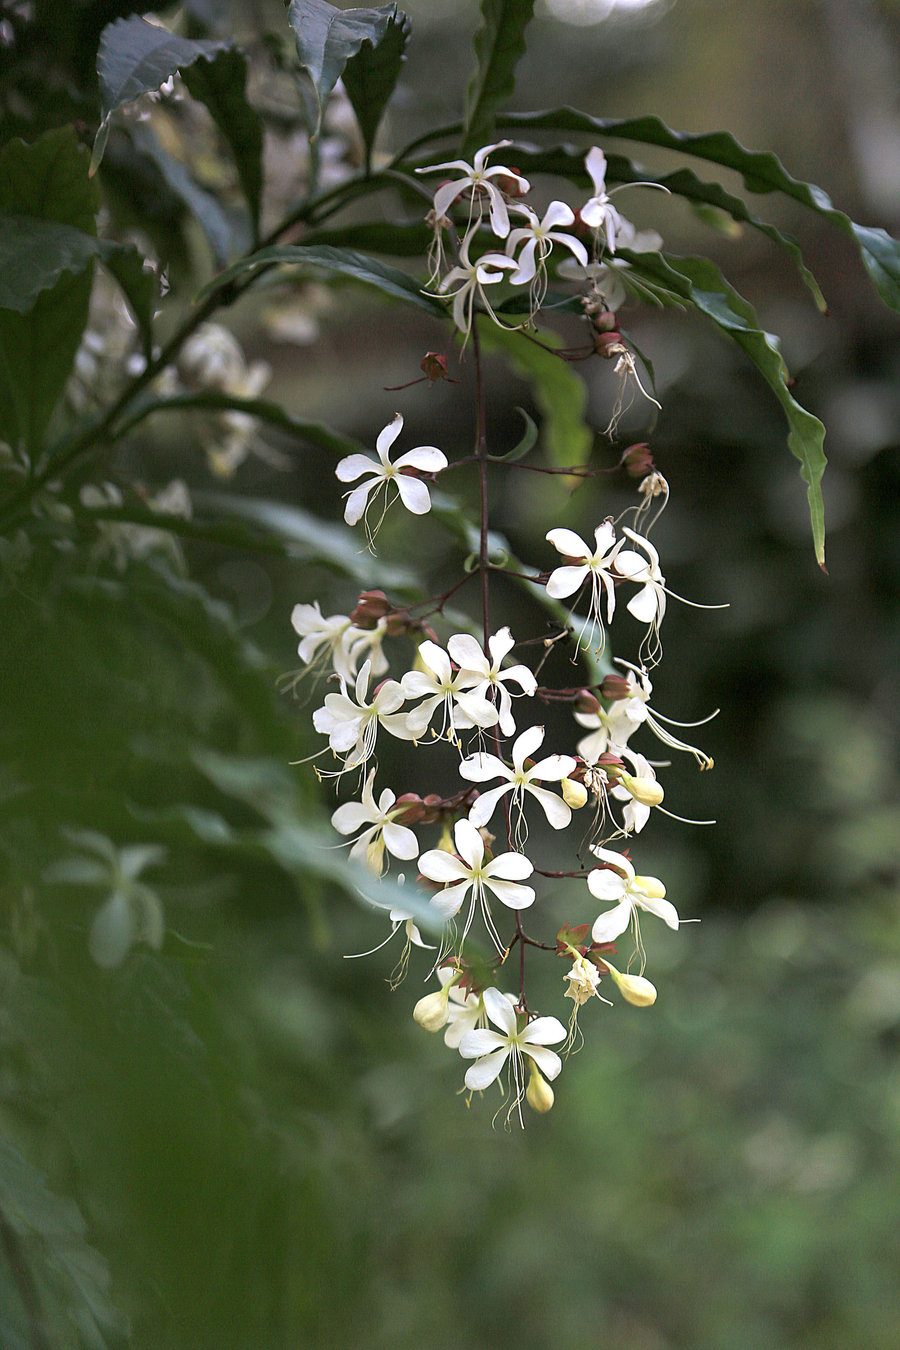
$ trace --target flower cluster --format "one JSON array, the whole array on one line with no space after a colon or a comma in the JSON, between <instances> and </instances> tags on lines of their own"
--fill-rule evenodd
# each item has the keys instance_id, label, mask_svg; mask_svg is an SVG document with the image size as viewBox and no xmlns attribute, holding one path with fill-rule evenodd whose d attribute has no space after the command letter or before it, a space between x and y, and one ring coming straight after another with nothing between
<instances>
[{"instance_id":1,"label":"flower cluster","mask_svg":"<svg viewBox=\"0 0 900 1350\"><path fill-rule=\"evenodd\" d=\"M459 463L480 462L482 612L467 632L443 619L447 599L465 583L413 606L394 605L382 591L364 591L349 614L324 615L318 603L296 605L292 615L301 663L334 683L311 716L331 765L316 772L351 790L332 815L333 828L346 839L351 858L377 876L414 863L438 941L430 972L439 983L414 1006L414 1020L472 1063L464 1073L465 1088L478 1093L499 1079L507 1081L507 1115L521 1118L523 1101L539 1112L549 1111L563 1060L551 1045L569 1052L580 1038L578 1011L600 995L603 979L634 1007L651 1006L657 991L646 975L641 920L648 913L677 931L680 917L659 878L638 873L626 847L665 800L655 763L629 743L644 730L708 768L712 759L668 729L677 726L652 707L651 671L661 657L660 633L670 592L648 532L669 493L646 444L629 448L620 465L638 481L638 504L621 520L603 519L588 543L571 529L556 525L545 537L558 556L555 568L520 574L531 587L542 582L548 606L556 612L586 596L587 615L571 614L557 636L590 674L582 687L544 688L539 679L550 639L517 641L508 626L493 630L488 609L487 451L481 436L474 456L459 456ZM466 217L456 264L440 282L458 328L468 330L476 304L496 318L484 290L502 279L530 287L533 304L541 302L552 249L562 247L585 272L590 295L598 293L598 255L611 263L619 240L634 233L609 200L602 152L592 149L585 162L595 192L577 214L582 228L591 232L594 262L577 235L563 232L577 220L567 205L554 201L541 216L519 201L530 187L517 171L487 161L505 142L478 151L471 165L460 160L427 169L455 173L433 196L438 264L454 210ZM339 482L352 484L343 513L349 526L363 523L370 548L386 508L395 500L417 517L430 511L429 481L452 466L443 450L429 444L389 457L404 426L399 412L376 438L376 456L350 454L335 467ZM526 955L544 949L565 963L562 984L572 1007L568 1030L555 1017L534 1013L525 996ZM379 784L384 740L405 742L426 774L430 755L441 759L432 779L442 790L422 794ZM645 628L636 663L620 661L600 679L598 659L624 589L624 608ZM578 824L572 871L547 868L530 842L546 826L561 836L584 808L589 825ZM546 943L524 929L549 907L548 882L567 877L566 899L579 911ZM420 901L408 910L390 907L391 936L403 926L407 941L399 968L405 974L411 944L423 948ZM567 743L552 745L537 707L568 703L573 721ZM507 247L472 260L475 242L485 224ZM500 988L511 950L518 948L518 992ZM612 964L617 942L630 932L634 942L623 971ZM543 658L532 665L517 656L535 650ZM371 505L384 496L378 521L370 520Z\"/></svg>"}]
</instances>

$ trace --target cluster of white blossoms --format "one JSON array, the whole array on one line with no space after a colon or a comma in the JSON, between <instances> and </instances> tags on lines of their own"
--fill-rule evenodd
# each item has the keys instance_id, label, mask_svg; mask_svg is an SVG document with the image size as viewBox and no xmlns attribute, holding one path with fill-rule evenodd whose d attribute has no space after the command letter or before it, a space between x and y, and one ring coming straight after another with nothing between
<instances>
[{"instance_id":1,"label":"cluster of white blossoms","mask_svg":"<svg viewBox=\"0 0 900 1350\"><path fill-rule=\"evenodd\" d=\"M389 908L390 937L402 928L407 941L394 976L405 974L411 946L427 949L438 987L415 1003L414 1020L471 1062L463 1079L470 1093L505 1081L508 1119L526 1102L539 1113L550 1109L562 1058L579 1040L578 1010L600 995L604 978L634 1007L651 1006L657 991L646 975L640 918L647 913L678 930L679 915L658 878L638 873L627 848L665 799L656 764L629 743L644 731L708 769L712 759L669 729L678 726L652 707L651 671L661 656L660 632L670 592L647 532L669 494L646 445L623 454L621 464L638 482L639 503L625 514L632 524L603 519L588 543L569 528L552 528L545 535L558 564L527 579L544 584L549 601L588 605L586 615L572 613L555 638L517 643L508 626L493 632L487 612L471 631L439 631L448 593L413 607L393 604L382 591L364 591L349 614L324 615L318 603L295 605L292 617L302 663L334 684L311 714L315 731L326 738L331 767L316 771L351 795L333 811L332 826L348 843L350 857L377 876L414 867L429 898L435 944L428 948L411 909ZM469 221L458 251L461 262L442 282L459 328L468 326L476 303L491 312L483 289L502 274L523 285L542 277L551 248L561 243L584 269L594 266L579 239L559 232L575 215L555 201L540 219L514 200L529 187L512 169L486 167L491 148L439 168L464 174L437 189L433 205L439 233L453 203L461 201ZM404 425L399 412L377 437L376 456L351 454L335 467L340 483L357 483L346 495L345 521L364 525L370 548L378 526L368 518L375 502L381 516L394 499L418 517L431 510L428 482L451 465L436 446L420 446L389 458ZM543 688L538 680L550 645L564 640L593 673L623 591L625 608L645 629L636 664L618 661L620 672L575 689ZM569 1025L531 1010L525 996L526 955L541 949L564 961L563 994L573 1002ZM626 226L605 193L603 154L595 149L586 158L595 193L579 214L611 255ZM380 783L379 753L393 739L418 756L417 780L435 755L434 780L443 790L422 795ZM532 823L563 833L582 810L574 843L576 866L568 873L544 867L530 843ZM560 877L577 912L548 942L532 937L523 924L540 920L543 888L558 890ZM573 718L568 743L549 747L539 708L568 703ZM469 248L484 214L508 248L468 267ZM621 971L612 963L617 941L630 932L634 943ZM504 990L512 949L518 948L518 990ZM487 537L487 508L482 475L482 540ZM522 651L540 654L533 668L518 656ZM511 230L510 213L528 221Z\"/></svg>"}]
</instances>

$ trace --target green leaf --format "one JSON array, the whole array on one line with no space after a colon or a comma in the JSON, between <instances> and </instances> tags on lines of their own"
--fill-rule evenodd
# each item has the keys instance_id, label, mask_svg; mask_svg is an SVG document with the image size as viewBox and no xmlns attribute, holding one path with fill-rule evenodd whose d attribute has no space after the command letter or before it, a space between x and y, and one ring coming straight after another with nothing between
<instances>
[{"instance_id":1,"label":"green leaf","mask_svg":"<svg viewBox=\"0 0 900 1350\"><path fill-rule=\"evenodd\" d=\"M821 481L826 463L824 451L824 428L819 420L797 403L789 389L787 371L775 338L762 330L753 308L724 278L715 264L704 258L678 258L656 254L630 254L623 250L635 271L654 282L658 281L708 317L746 352L778 398L789 426L788 446L801 464L801 475L806 483L816 558L823 570L825 533Z\"/></svg>"},{"instance_id":2,"label":"green leaf","mask_svg":"<svg viewBox=\"0 0 900 1350\"><path fill-rule=\"evenodd\" d=\"M87 319L92 277L91 259L85 253L92 246L80 246L81 271L61 270L51 285L41 286L41 263L37 260L30 288L15 268L11 287L21 295L38 284L39 288L26 312L0 310L0 438L35 455L69 375ZM96 189L88 178L88 157L79 145L72 127L51 131L29 146L21 140L10 141L0 152L0 211L72 230L92 239L95 235Z\"/></svg>"},{"instance_id":3,"label":"green leaf","mask_svg":"<svg viewBox=\"0 0 900 1350\"><path fill-rule=\"evenodd\" d=\"M815 278L806 265L796 239L752 214L742 199L728 192L719 183L709 183L699 179L690 169L684 168L665 175L649 172L624 156L610 153L607 157L607 181L619 184L654 184L688 201L702 214L704 210L724 212L734 221L750 225L786 251L792 258L820 310L826 313L827 305ZM515 153L516 167L524 174L554 174L583 186L588 185L590 180L584 168L584 151L570 146L561 146L537 150L516 146Z\"/></svg>"},{"instance_id":4,"label":"green leaf","mask_svg":"<svg viewBox=\"0 0 900 1350\"><path fill-rule=\"evenodd\" d=\"M502 462L513 463L519 461L527 455L536 443L538 438L538 429L534 421L524 409L517 407L516 409L522 417L525 424L525 433L517 445L507 452L501 455L489 455L488 459L494 462Z\"/></svg>"},{"instance_id":5,"label":"green leaf","mask_svg":"<svg viewBox=\"0 0 900 1350\"><path fill-rule=\"evenodd\" d=\"M349 61L358 54L365 43L377 48L385 37L389 25L396 15L396 5L340 10L323 0L291 0L288 17L294 33L300 64L310 77L315 95L317 116L313 136L318 135L326 103Z\"/></svg>"},{"instance_id":6,"label":"green leaf","mask_svg":"<svg viewBox=\"0 0 900 1350\"><path fill-rule=\"evenodd\" d=\"M354 453L365 453L365 447L353 438L342 435L326 425L290 414L280 405L269 400L243 398L215 390L205 390L200 392L167 396L144 394L133 403L128 417L117 434L124 435L149 416L157 412L201 410L218 411L239 411L258 418L290 435L335 454L345 456Z\"/></svg>"},{"instance_id":7,"label":"green leaf","mask_svg":"<svg viewBox=\"0 0 900 1350\"><path fill-rule=\"evenodd\" d=\"M762 194L779 191L818 213L855 240L867 271L884 303L900 312L900 243L881 229L857 225L844 213L835 208L827 194L820 187L792 178L774 154L747 151L729 132L691 134L673 131L656 116L622 120L596 118L566 107L537 113L511 113L499 119L504 126L584 132L639 141L711 161L740 173L747 191Z\"/></svg>"},{"instance_id":8,"label":"green leaf","mask_svg":"<svg viewBox=\"0 0 900 1350\"><path fill-rule=\"evenodd\" d=\"M195 63L182 71L182 78L191 95L206 106L229 146L233 155L242 189L249 207L255 238L258 230L262 185L263 126L259 116L247 101L245 94L247 64L243 54L233 49L218 52L214 59Z\"/></svg>"},{"instance_id":9,"label":"green leaf","mask_svg":"<svg viewBox=\"0 0 900 1350\"><path fill-rule=\"evenodd\" d=\"M444 305L421 292L415 279L406 273L350 250L321 245L313 247L297 246L271 246L240 260L222 272L199 293L198 300L250 271L279 264L329 271L367 284L394 298L402 300L435 315L444 316Z\"/></svg>"},{"instance_id":10,"label":"green leaf","mask_svg":"<svg viewBox=\"0 0 900 1350\"><path fill-rule=\"evenodd\" d=\"M543 434L545 451L554 465L581 465L589 459L594 440L594 433L584 420L587 403L587 390L583 381L577 377L564 360L531 341L521 331L500 329L497 325L481 322L479 331L486 350L504 350L516 372L531 384L535 402L543 416ZM544 330L539 335L543 344L562 346L562 340L554 333Z\"/></svg>"},{"instance_id":11,"label":"green leaf","mask_svg":"<svg viewBox=\"0 0 900 1350\"><path fill-rule=\"evenodd\" d=\"M9 309L23 314L32 309L39 295L56 284L64 273L81 274L102 250L102 244L97 238L71 226L30 216L0 214L0 309Z\"/></svg>"},{"instance_id":12,"label":"green leaf","mask_svg":"<svg viewBox=\"0 0 900 1350\"><path fill-rule=\"evenodd\" d=\"M344 87L356 115L364 143L366 168L370 167L372 150L380 121L406 59L405 52L409 41L411 26L409 17L394 5L382 39L376 44L366 41L347 63L343 75Z\"/></svg>"},{"instance_id":13,"label":"green leaf","mask_svg":"<svg viewBox=\"0 0 900 1350\"><path fill-rule=\"evenodd\" d=\"M145 268L142 255L132 246L112 245L104 240L103 264L117 282L125 296L140 333L145 356L149 359L153 349L153 322L159 295L158 278L151 268Z\"/></svg>"},{"instance_id":14,"label":"green leaf","mask_svg":"<svg viewBox=\"0 0 900 1350\"><path fill-rule=\"evenodd\" d=\"M180 37L133 14L107 25L102 32L97 58L97 67L102 117L92 156L91 171L95 171L103 155L110 117L116 109L146 93L155 91L175 73L184 71L201 58L211 60L230 43L219 40L194 40Z\"/></svg>"},{"instance_id":15,"label":"green leaf","mask_svg":"<svg viewBox=\"0 0 900 1350\"><path fill-rule=\"evenodd\" d=\"M244 216L227 212L214 196L198 185L187 166L166 151L148 124L139 124L128 130L135 148L150 159L160 172L166 184L194 215L207 237L217 265L223 265L228 258L250 246L252 242Z\"/></svg>"},{"instance_id":16,"label":"green leaf","mask_svg":"<svg viewBox=\"0 0 900 1350\"><path fill-rule=\"evenodd\" d=\"M494 127L498 107L512 96L515 86L514 71L526 48L524 33L533 13L534 0L481 0L482 23L474 39L476 66L466 90L464 131L462 147L464 154L482 147L489 141Z\"/></svg>"},{"instance_id":17,"label":"green leaf","mask_svg":"<svg viewBox=\"0 0 900 1350\"><path fill-rule=\"evenodd\" d=\"M433 231L423 222L393 222L373 221L331 229L325 229L307 234L304 241L306 246L321 245L348 249L369 251L397 257L406 256L419 257L426 254L433 238Z\"/></svg>"}]
</instances>

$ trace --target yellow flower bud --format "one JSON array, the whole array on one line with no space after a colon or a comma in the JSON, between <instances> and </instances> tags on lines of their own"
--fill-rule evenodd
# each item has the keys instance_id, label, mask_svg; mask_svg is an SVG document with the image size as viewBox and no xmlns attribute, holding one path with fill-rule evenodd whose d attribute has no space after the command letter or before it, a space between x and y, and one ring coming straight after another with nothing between
<instances>
[{"instance_id":1,"label":"yellow flower bud","mask_svg":"<svg viewBox=\"0 0 900 1350\"><path fill-rule=\"evenodd\" d=\"M588 800L588 793L584 784L564 777L561 782L562 796L567 805L574 810L582 808Z\"/></svg>"},{"instance_id":2,"label":"yellow flower bud","mask_svg":"<svg viewBox=\"0 0 900 1350\"><path fill-rule=\"evenodd\" d=\"M625 773L621 773L618 780L636 801L649 807L657 806L663 801L664 793L662 786L654 778L638 777Z\"/></svg>"},{"instance_id":3,"label":"yellow flower bud","mask_svg":"<svg viewBox=\"0 0 900 1350\"><path fill-rule=\"evenodd\" d=\"M666 889L664 885L658 878L640 875L635 877L635 885L645 892L648 898L655 899L661 899L665 897L666 893Z\"/></svg>"},{"instance_id":4,"label":"yellow flower bud","mask_svg":"<svg viewBox=\"0 0 900 1350\"><path fill-rule=\"evenodd\" d=\"M530 1107L538 1113L546 1113L551 1109L554 1103L554 1092L550 1085L544 1078L536 1066L532 1065L525 1097Z\"/></svg>"},{"instance_id":5,"label":"yellow flower bud","mask_svg":"<svg viewBox=\"0 0 900 1350\"><path fill-rule=\"evenodd\" d=\"M425 1030L431 1032L436 1032L444 1027L449 1019L449 998L450 984L421 998L415 1006L413 1013L414 1020Z\"/></svg>"},{"instance_id":6,"label":"yellow flower bud","mask_svg":"<svg viewBox=\"0 0 900 1350\"><path fill-rule=\"evenodd\" d=\"M636 1007L649 1007L657 1000L657 990L651 981L642 976L635 976L621 973L614 968L604 958L604 962L607 966L614 982L625 1000Z\"/></svg>"}]
</instances>

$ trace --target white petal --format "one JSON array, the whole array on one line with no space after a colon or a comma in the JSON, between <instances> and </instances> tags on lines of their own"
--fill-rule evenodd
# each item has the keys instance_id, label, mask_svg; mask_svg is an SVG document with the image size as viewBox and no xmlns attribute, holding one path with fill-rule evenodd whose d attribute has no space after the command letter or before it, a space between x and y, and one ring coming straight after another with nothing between
<instances>
[{"instance_id":1,"label":"white petal","mask_svg":"<svg viewBox=\"0 0 900 1350\"><path fill-rule=\"evenodd\" d=\"M534 726L525 730L514 743L512 750L513 763L520 769L525 759L531 757L543 742L546 729L542 726Z\"/></svg>"},{"instance_id":2,"label":"white petal","mask_svg":"<svg viewBox=\"0 0 900 1350\"><path fill-rule=\"evenodd\" d=\"M507 767L496 755L480 752L462 761L459 766L460 775L471 782L484 782L499 776L508 779L510 775Z\"/></svg>"},{"instance_id":3,"label":"white petal","mask_svg":"<svg viewBox=\"0 0 900 1350\"><path fill-rule=\"evenodd\" d=\"M411 859L417 856L419 846L415 833L409 828L393 822L386 822L383 828L383 838L388 851L394 856L401 859Z\"/></svg>"},{"instance_id":4,"label":"white petal","mask_svg":"<svg viewBox=\"0 0 900 1350\"><path fill-rule=\"evenodd\" d=\"M462 692L456 696L456 703L473 725L484 728L495 726L500 718L495 706L487 700L473 693Z\"/></svg>"},{"instance_id":5,"label":"white petal","mask_svg":"<svg viewBox=\"0 0 900 1350\"><path fill-rule=\"evenodd\" d=\"M567 565L554 570L548 579L546 586L547 594L554 599L562 599L568 597L578 590L588 576L589 570L587 566L578 567Z\"/></svg>"},{"instance_id":6,"label":"white petal","mask_svg":"<svg viewBox=\"0 0 900 1350\"><path fill-rule=\"evenodd\" d=\"M661 918L670 928L677 930L679 926L679 918L675 906L667 900L662 898L645 898L636 897L641 907L651 913Z\"/></svg>"},{"instance_id":7,"label":"white petal","mask_svg":"<svg viewBox=\"0 0 900 1350\"><path fill-rule=\"evenodd\" d=\"M567 1038L567 1030L557 1018L550 1016L543 1016L530 1021L522 1035L522 1044L539 1045L546 1045L555 1044Z\"/></svg>"},{"instance_id":8,"label":"white petal","mask_svg":"<svg viewBox=\"0 0 900 1350\"><path fill-rule=\"evenodd\" d=\"M466 1058L479 1058L499 1049L508 1051L507 1038L494 1030L482 1028L471 1028L461 1036L460 1053Z\"/></svg>"},{"instance_id":9,"label":"white petal","mask_svg":"<svg viewBox=\"0 0 900 1350\"><path fill-rule=\"evenodd\" d=\"M456 915L461 907L472 884L470 879L445 888L444 890L433 895L430 901L431 906L444 920Z\"/></svg>"},{"instance_id":10,"label":"white petal","mask_svg":"<svg viewBox=\"0 0 900 1350\"><path fill-rule=\"evenodd\" d=\"M585 166L591 178L596 196L605 191L605 177L607 165L605 154L599 147L592 147L585 159Z\"/></svg>"},{"instance_id":11,"label":"white petal","mask_svg":"<svg viewBox=\"0 0 900 1350\"><path fill-rule=\"evenodd\" d=\"M508 626L501 629L495 634L489 637L488 644L491 657L494 664L499 666L503 658L514 647L515 643Z\"/></svg>"},{"instance_id":12,"label":"white petal","mask_svg":"<svg viewBox=\"0 0 900 1350\"><path fill-rule=\"evenodd\" d=\"M548 230L558 225L571 225L575 219L574 213L566 203L555 199L550 204L541 223L543 229Z\"/></svg>"},{"instance_id":13,"label":"white petal","mask_svg":"<svg viewBox=\"0 0 900 1350\"><path fill-rule=\"evenodd\" d=\"M349 802L338 807L332 815L331 822L334 829L345 835L353 833L371 821L370 815L360 803L354 802Z\"/></svg>"},{"instance_id":14,"label":"white petal","mask_svg":"<svg viewBox=\"0 0 900 1350\"><path fill-rule=\"evenodd\" d=\"M509 1051L508 1047L479 1060L468 1069L465 1076L465 1086L471 1090L483 1090L497 1079L508 1057ZM460 1044L461 1053L465 1037Z\"/></svg>"},{"instance_id":15,"label":"white petal","mask_svg":"<svg viewBox=\"0 0 900 1350\"><path fill-rule=\"evenodd\" d=\"M349 525L355 525L362 517L365 511L370 491L375 487L380 480L371 479L368 483L361 485L353 490L347 497L344 512L345 522Z\"/></svg>"},{"instance_id":16,"label":"white petal","mask_svg":"<svg viewBox=\"0 0 900 1350\"><path fill-rule=\"evenodd\" d=\"M508 880L523 880L533 875L534 867L531 861L522 853L511 851L498 855L490 861L485 869L485 876L492 879L498 877Z\"/></svg>"},{"instance_id":17,"label":"white petal","mask_svg":"<svg viewBox=\"0 0 900 1350\"><path fill-rule=\"evenodd\" d=\"M518 910L526 908L533 904L535 897L535 891L531 888L514 883L500 880L486 879L485 884L501 903L514 910Z\"/></svg>"},{"instance_id":18,"label":"white petal","mask_svg":"<svg viewBox=\"0 0 900 1350\"><path fill-rule=\"evenodd\" d=\"M566 528L555 528L547 533L545 537L560 553L567 557L589 559L592 551L576 533Z\"/></svg>"},{"instance_id":19,"label":"white petal","mask_svg":"<svg viewBox=\"0 0 900 1350\"><path fill-rule=\"evenodd\" d=\"M486 675L489 668L489 664L481 647L475 638L467 634L455 634L448 640L448 650L451 657L460 668Z\"/></svg>"},{"instance_id":20,"label":"white petal","mask_svg":"<svg viewBox=\"0 0 900 1350\"><path fill-rule=\"evenodd\" d=\"M530 786L529 791L539 802L551 827L557 830L565 828L571 822L571 810L561 798L542 788Z\"/></svg>"},{"instance_id":21,"label":"white petal","mask_svg":"<svg viewBox=\"0 0 900 1350\"><path fill-rule=\"evenodd\" d=\"M628 881L634 881L635 875L634 867L629 859L617 852L597 846L592 846L590 852L602 862L609 864L627 877Z\"/></svg>"},{"instance_id":22,"label":"white petal","mask_svg":"<svg viewBox=\"0 0 900 1350\"><path fill-rule=\"evenodd\" d=\"M491 789L481 794L470 810L468 820L477 827L487 824L491 817L501 796L512 788L513 784L509 782L501 786Z\"/></svg>"},{"instance_id":23,"label":"white petal","mask_svg":"<svg viewBox=\"0 0 900 1350\"><path fill-rule=\"evenodd\" d=\"M516 271L511 274L510 281L516 285L526 284L532 280L535 275L537 268L535 255L537 246L537 240L532 237L522 250L519 256Z\"/></svg>"},{"instance_id":24,"label":"white petal","mask_svg":"<svg viewBox=\"0 0 900 1350\"><path fill-rule=\"evenodd\" d=\"M620 904L600 915L596 920L592 928L592 939L598 943L603 943L615 940L627 929L632 911L632 906L629 900L623 900Z\"/></svg>"},{"instance_id":25,"label":"white petal","mask_svg":"<svg viewBox=\"0 0 900 1350\"><path fill-rule=\"evenodd\" d=\"M388 463L387 453L401 432L404 420L401 414L397 413L389 424L380 432L376 441L376 449L383 463Z\"/></svg>"},{"instance_id":26,"label":"white petal","mask_svg":"<svg viewBox=\"0 0 900 1350\"><path fill-rule=\"evenodd\" d=\"M508 1036L515 1035L517 1028L517 1017L513 1006L507 996L494 987L489 987L484 990L483 998L485 1010L490 1020Z\"/></svg>"},{"instance_id":27,"label":"white petal","mask_svg":"<svg viewBox=\"0 0 900 1350\"><path fill-rule=\"evenodd\" d=\"M447 467L448 463L446 456L438 448L429 446L422 446L407 452L400 456L395 462L395 468L412 467L424 472L432 473L441 471Z\"/></svg>"},{"instance_id":28,"label":"white petal","mask_svg":"<svg viewBox=\"0 0 900 1350\"><path fill-rule=\"evenodd\" d=\"M335 469L335 475L342 482L352 481L364 473L381 477L380 468L374 461L364 455L356 453L341 459Z\"/></svg>"},{"instance_id":29,"label":"white petal","mask_svg":"<svg viewBox=\"0 0 900 1350\"><path fill-rule=\"evenodd\" d=\"M418 862L418 870L429 879L438 882L455 882L461 879L470 879L469 869L454 855L448 853L444 850L437 849L427 851L420 856Z\"/></svg>"},{"instance_id":30,"label":"white petal","mask_svg":"<svg viewBox=\"0 0 900 1350\"><path fill-rule=\"evenodd\" d=\"M623 897L627 889L626 884L618 873L609 869L593 869L589 874L587 880L588 889L597 899L608 901L618 901Z\"/></svg>"},{"instance_id":31,"label":"white petal","mask_svg":"<svg viewBox=\"0 0 900 1350\"><path fill-rule=\"evenodd\" d=\"M394 480L398 489L400 497L407 510L416 515L423 515L429 512L431 508L431 503L428 489L424 482L400 472Z\"/></svg>"},{"instance_id":32,"label":"white petal","mask_svg":"<svg viewBox=\"0 0 900 1350\"><path fill-rule=\"evenodd\" d=\"M534 1060L544 1077L552 1081L559 1075L562 1065L560 1058L555 1052L538 1045L522 1045L522 1051L530 1056Z\"/></svg>"},{"instance_id":33,"label":"white petal","mask_svg":"<svg viewBox=\"0 0 900 1350\"><path fill-rule=\"evenodd\" d=\"M577 766L574 757L554 754L537 762L529 772L529 779L537 780L558 781L570 776Z\"/></svg>"},{"instance_id":34,"label":"white petal","mask_svg":"<svg viewBox=\"0 0 900 1350\"><path fill-rule=\"evenodd\" d=\"M641 622L651 624L657 620L660 608L657 590L652 584L648 583L629 601L626 607L631 614Z\"/></svg>"}]
</instances>

